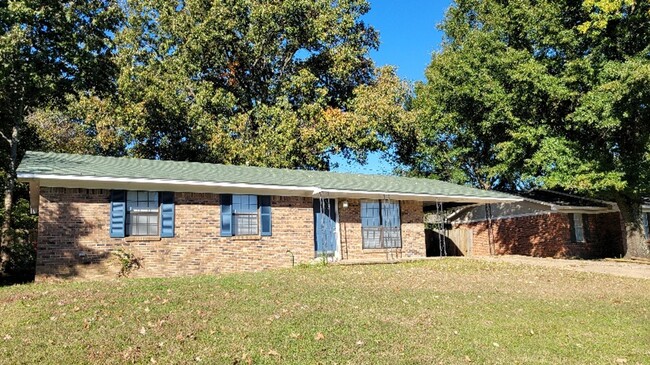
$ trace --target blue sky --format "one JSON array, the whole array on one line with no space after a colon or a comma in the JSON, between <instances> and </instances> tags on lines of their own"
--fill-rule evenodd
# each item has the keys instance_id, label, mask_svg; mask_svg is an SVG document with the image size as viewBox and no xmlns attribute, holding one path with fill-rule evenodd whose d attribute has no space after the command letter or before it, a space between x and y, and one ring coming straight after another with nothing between
<instances>
[{"instance_id":1,"label":"blue sky","mask_svg":"<svg viewBox=\"0 0 650 365\"><path fill-rule=\"evenodd\" d=\"M445 11L451 4L451 0L370 0L372 10L363 18L366 23L373 26L380 34L380 49L370 54L378 66L392 65L397 67L399 76L410 81L424 81L424 69L429 64L432 52L440 48L442 33L435 27L443 20ZM382 158L381 154L370 154L367 165L351 164L337 155L331 160L340 166L333 171L375 174L390 174L394 167Z\"/></svg>"}]
</instances>

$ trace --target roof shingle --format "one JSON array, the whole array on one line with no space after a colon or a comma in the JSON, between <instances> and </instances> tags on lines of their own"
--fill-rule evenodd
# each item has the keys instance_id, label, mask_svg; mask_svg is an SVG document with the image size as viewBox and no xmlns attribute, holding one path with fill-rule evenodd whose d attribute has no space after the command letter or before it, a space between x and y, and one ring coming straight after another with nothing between
<instances>
[{"instance_id":1,"label":"roof shingle","mask_svg":"<svg viewBox=\"0 0 650 365\"><path fill-rule=\"evenodd\" d=\"M368 175L328 172L227 165L179 161L169 161L110 157L56 153L27 152L18 169L18 177L25 179L47 176L68 176L158 180L194 182L214 182L313 188L323 190L340 190L365 192L451 196L501 200L520 200L520 198L493 191L487 191L431 179L375 175Z\"/></svg>"}]
</instances>

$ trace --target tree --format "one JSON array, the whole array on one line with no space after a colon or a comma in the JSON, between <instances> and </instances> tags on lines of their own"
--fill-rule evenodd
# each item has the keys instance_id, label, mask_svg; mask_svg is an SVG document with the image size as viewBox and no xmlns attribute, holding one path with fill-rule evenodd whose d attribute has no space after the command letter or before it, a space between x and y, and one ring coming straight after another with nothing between
<instances>
[{"instance_id":1,"label":"tree","mask_svg":"<svg viewBox=\"0 0 650 365\"><path fill-rule=\"evenodd\" d=\"M112 80L116 69L111 59L110 34L116 30L120 20L120 9L114 0L73 0L69 1L51 0L33 1L0 1L0 138L6 149L2 148L3 162L4 209L2 222L0 272L8 260L7 247L10 241L11 216L13 208L16 185L16 170L22 150L29 141L21 141L20 136L25 127L25 117L36 109L46 106L56 107L66 103L67 97L84 93L101 95L112 90Z\"/></svg>"},{"instance_id":2,"label":"tree","mask_svg":"<svg viewBox=\"0 0 650 365\"><path fill-rule=\"evenodd\" d=\"M564 189L615 200L618 204L625 227L626 255L647 257L650 253L642 236L640 206L642 197L650 192L650 34L650 3L630 0L587 0L583 2L535 1L458 0L449 10L441 27L445 32L445 40L441 51L435 54L426 72L427 82L417 86L414 106L418 114L418 145L414 154L400 152L401 160L412 167L412 172L438 177L487 189L516 190L539 186Z\"/></svg>"},{"instance_id":3,"label":"tree","mask_svg":"<svg viewBox=\"0 0 650 365\"><path fill-rule=\"evenodd\" d=\"M133 155L141 157L312 169L328 169L330 154L339 152L362 161L366 151L382 148L376 124L348 117L342 125L342 115L351 111L355 91L358 87L376 83L376 71L367 53L378 46L378 34L359 18L370 9L365 0L331 1L294 0L274 2L253 0L230 0L204 1L137 0L127 3L127 24L115 37L118 48L118 61L121 71L118 80L118 96L113 102L126 110L119 118Z\"/></svg>"}]
</instances>

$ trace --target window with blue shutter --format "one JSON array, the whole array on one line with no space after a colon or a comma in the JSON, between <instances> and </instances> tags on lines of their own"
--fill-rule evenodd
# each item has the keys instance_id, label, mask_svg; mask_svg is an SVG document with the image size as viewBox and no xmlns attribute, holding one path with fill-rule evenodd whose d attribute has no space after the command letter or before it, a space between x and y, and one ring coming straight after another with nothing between
<instances>
[{"instance_id":1,"label":"window with blue shutter","mask_svg":"<svg viewBox=\"0 0 650 365\"><path fill-rule=\"evenodd\" d=\"M117 238L122 238L128 236L147 236L174 237L175 216L174 197L174 192L135 191L112 190L110 200L110 237Z\"/></svg>"},{"instance_id":2,"label":"window with blue shutter","mask_svg":"<svg viewBox=\"0 0 650 365\"><path fill-rule=\"evenodd\" d=\"M234 236L258 235L265 236L272 236L271 203L271 196L262 196L242 194L222 194L220 198L221 200L221 236L225 237Z\"/></svg>"},{"instance_id":3,"label":"window with blue shutter","mask_svg":"<svg viewBox=\"0 0 650 365\"><path fill-rule=\"evenodd\" d=\"M109 233L111 238L121 238L125 237L126 227L126 191L122 190L112 190L110 194L110 212Z\"/></svg>"}]
</instances>

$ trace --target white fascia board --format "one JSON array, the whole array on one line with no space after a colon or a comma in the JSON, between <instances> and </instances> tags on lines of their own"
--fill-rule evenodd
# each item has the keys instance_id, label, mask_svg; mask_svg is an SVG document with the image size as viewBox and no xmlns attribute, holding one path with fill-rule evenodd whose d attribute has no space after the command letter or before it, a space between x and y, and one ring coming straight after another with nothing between
<instances>
[{"instance_id":1,"label":"white fascia board","mask_svg":"<svg viewBox=\"0 0 650 365\"><path fill-rule=\"evenodd\" d=\"M367 191L346 190L330 189L324 189L314 193L315 197L319 196L333 198L351 198L374 199L412 200L427 202L457 202L480 203L515 202L524 200L523 199L514 197L512 198L492 198L465 196L451 195L423 194L384 192L386 193Z\"/></svg>"},{"instance_id":2,"label":"white fascia board","mask_svg":"<svg viewBox=\"0 0 650 365\"><path fill-rule=\"evenodd\" d=\"M605 207L596 207L574 206L554 206L552 210L556 212L567 213L575 213L594 214L598 214L614 212L618 212L618 208L610 206L609 208Z\"/></svg>"},{"instance_id":3,"label":"white fascia board","mask_svg":"<svg viewBox=\"0 0 650 365\"><path fill-rule=\"evenodd\" d=\"M312 197L376 199L413 200L419 201L448 202L489 203L522 201L522 198L492 198L446 195L397 193L330 189L321 189L317 187L301 186L290 186L240 183L157 179L135 178L125 178L88 176L41 174L19 173L17 178L22 182L37 181L44 187L84 188L93 189L159 190L164 191L206 193L243 193Z\"/></svg>"},{"instance_id":4,"label":"white fascia board","mask_svg":"<svg viewBox=\"0 0 650 365\"><path fill-rule=\"evenodd\" d=\"M157 190L181 192L187 192L206 193L210 192L235 193L255 193L259 194L280 192L288 196L312 196L314 187L285 186L275 185L217 182L201 181L193 181L158 179L100 177L88 176L32 174L18 174L19 181L40 181L41 186L51 187L105 189Z\"/></svg>"}]
</instances>

